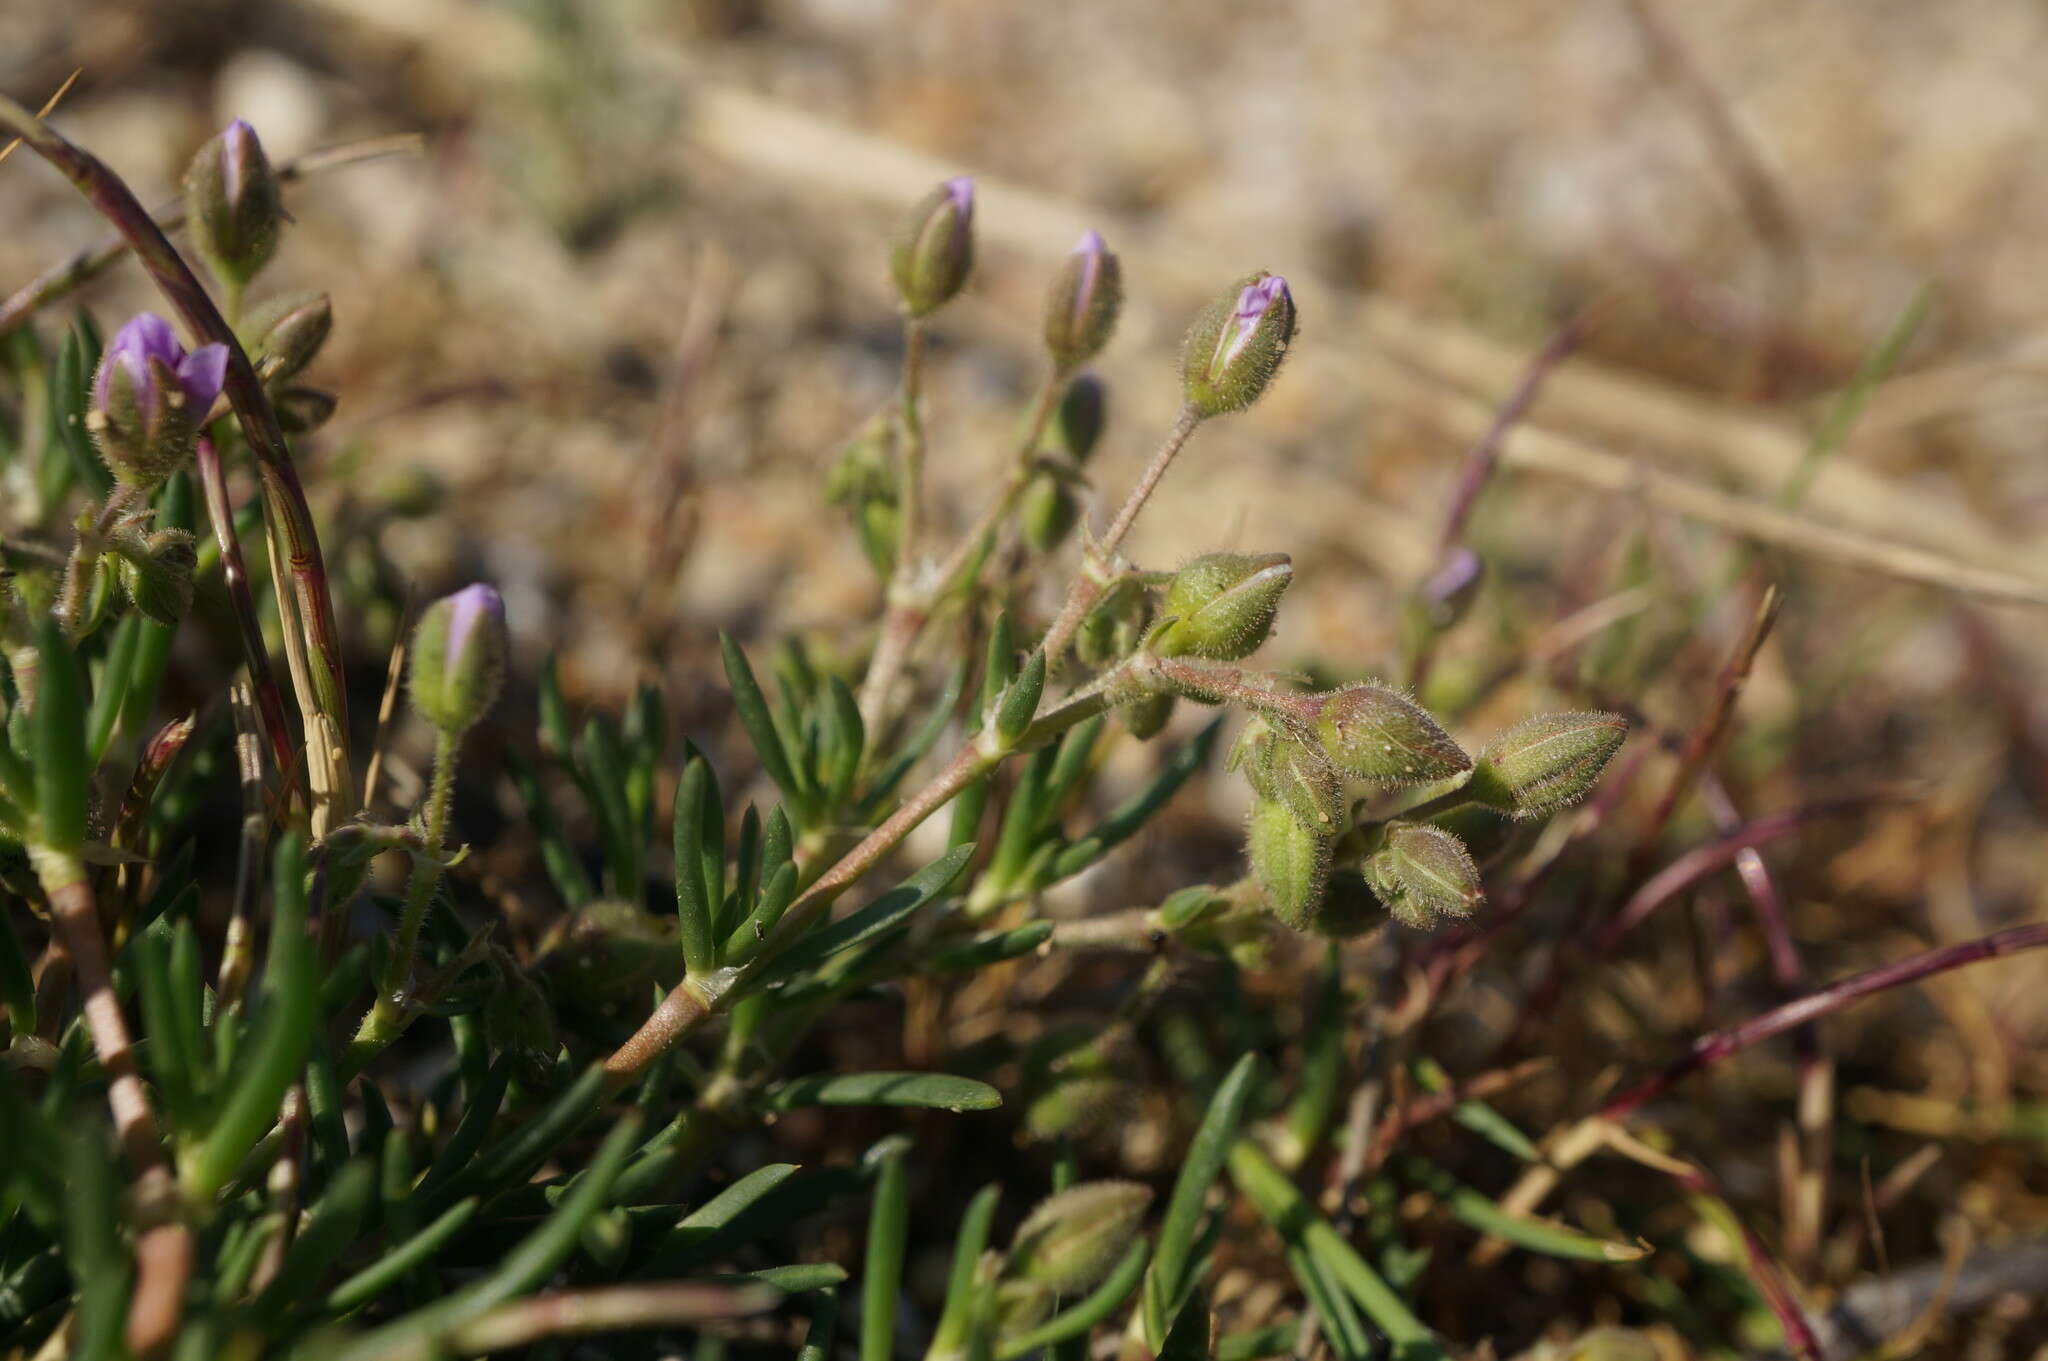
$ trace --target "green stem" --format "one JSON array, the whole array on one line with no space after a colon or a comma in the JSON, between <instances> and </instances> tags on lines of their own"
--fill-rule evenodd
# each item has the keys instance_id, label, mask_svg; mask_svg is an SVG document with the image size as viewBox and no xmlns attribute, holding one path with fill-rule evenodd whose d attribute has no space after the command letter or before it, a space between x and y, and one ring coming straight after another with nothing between
<instances>
[{"instance_id":1,"label":"green stem","mask_svg":"<svg viewBox=\"0 0 2048 1361\"><path fill-rule=\"evenodd\" d=\"M432 895L443 872L443 858L456 764L458 734L444 730L437 737L432 778L424 815L425 831L422 848L416 853L396 936L375 1001L361 1023L344 1059L344 1071L351 1076L402 1034L408 1022L404 1013L405 992L414 968L420 933Z\"/></svg>"}]
</instances>

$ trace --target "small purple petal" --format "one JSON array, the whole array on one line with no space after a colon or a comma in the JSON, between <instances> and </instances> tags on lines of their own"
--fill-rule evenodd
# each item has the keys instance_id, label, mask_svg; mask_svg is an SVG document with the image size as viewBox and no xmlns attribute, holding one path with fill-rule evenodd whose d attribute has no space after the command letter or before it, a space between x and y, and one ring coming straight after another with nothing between
<instances>
[{"instance_id":1,"label":"small purple petal","mask_svg":"<svg viewBox=\"0 0 2048 1361\"><path fill-rule=\"evenodd\" d=\"M154 395L148 360L156 358L175 370L185 357L185 351L170 323L158 314L143 312L122 325L109 345L95 385L94 394L96 404L104 408L108 399L108 383L114 364L119 363L126 371L146 419L154 410Z\"/></svg>"},{"instance_id":2,"label":"small purple petal","mask_svg":"<svg viewBox=\"0 0 2048 1361\"><path fill-rule=\"evenodd\" d=\"M222 391L229 352L224 344L213 343L201 347L188 355L177 365L176 371L187 398L189 411L194 421L202 421Z\"/></svg>"},{"instance_id":3,"label":"small purple petal","mask_svg":"<svg viewBox=\"0 0 2048 1361\"><path fill-rule=\"evenodd\" d=\"M971 219L974 205L974 180L970 177L956 177L945 182L945 189L956 211L964 221Z\"/></svg>"},{"instance_id":4,"label":"small purple petal","mask_svg":"<svg viewBox=\"0 0 2048 1361\"><path fill-rule=\"evenodd\" d=\"M1082 257L1082 267L1072 306L1072 315L1078 319L1086 309L1094 295L1102 261L1107 252L1106 242L1095 230L1089 230L1082 236L1073 253Z\"/></svg>"},{"instance_id":5,"label":"small purple petal","mask_svg":"<svg viewBox=\"0 0 2048 1361\"><path fill-rule=\"evenodd\" d=\"M488 618L502 631L505 622L504 604L499 592L488 584L475 583L449 596L450 612L445 657L445 664L451 669L457 665L471 634L479 623Z\"/></svg>"},{"instance_id":6,"label":"small purple petal","mask_svg":"<svg viewBox=\"0 0 2048 1361\"><path fill-rule=\"evenodd\" d=\"M1268 275L1242 289L1232 317L1235 329L1230 333L1217 359L1217 366L1221 367L1231 362L1248 342L1267 313L1279 302L1292 299L1285 279L1277 275Z\"/></svg>"},{"instance_id":7,"label":"small purple petal","mask_svg":"<svg viewBox=\"0 0 2048 1361\"><path fill-rule=\"evenodd\" d=\"M235 118L222 133L222 173L223 194L229 205L239 202L246 167L252 150L260 147L253 127L243 119Z\"/></svg>"}]
</instances>

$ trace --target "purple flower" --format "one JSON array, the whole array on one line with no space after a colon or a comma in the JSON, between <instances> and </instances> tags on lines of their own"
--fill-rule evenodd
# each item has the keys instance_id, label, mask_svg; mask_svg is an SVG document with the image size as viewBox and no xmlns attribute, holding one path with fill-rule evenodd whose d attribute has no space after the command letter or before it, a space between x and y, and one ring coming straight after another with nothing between
<instances>
[{"instance_id":1,"label":"purple flower","mask_svg":"<svg viewBox=\"0 0 2048 1361\"><path fill-rule=\"evenodd\" d=\"M1291 294L1283 277L1276 275L1267 275L1241 289L1231 320L1231 328L1212 365L1212 373L1219 373L1242 353L1259 328L1260 324L1278 304L1292 310Z\"/></svg>"},{"instance_id":2,"label":"purple flower","mask_svg":"<svg viewBox=\"0 0 2048 1361\"><path fill-rule=\"evenodd\" d=\"M938 309L958 293L972 267L974 187L971 177L956 177L936 185L907 218L892 249L891 267L900 296L911 316L923 317Z\"/></svg>"},{"instance_id":3,"label":"purple flower","mask_svg":"<svg viewBox=\"0 0 2048 1361\"><path fill-rule=\"evenodd\" d=\"M157 415L158 385L151 361L160 361L179 383L187 416L193 422L203 420L222 390L228 355L226 347L216 342L187 353L169 322L155 313L141 313L122 326L106 352L94 388L95 404L104 411L110 408L110 383L117 368L125 375L144 426L154 424Z\"/></svg>"},{"instance_id":4,"label":"purple flower","mask_svg":"<svg viewBox=\"0 0 2048 1361\"><path fill-rule=\"evenodd\" d=\"M450 610L445 658L451 669L457 665L472 633L480 622L489 620L495 633L502 637L505 627L505 612L503 599L496 589L486 583L475 583L447 597Z\"/></svg>"},{"instance_id":5,"label":"purple flower","mask_svg":"<svg viewBox=\"0 0 2048 1361\"><path fill-rule=\"evenodd\" d=\"M254 128L245 120L236 117L223 132L220 162L224 194L230 203L240 202L245 184L249 182L252 163L264 155Z\"/></svg>"},{"instance_id":6,"label":"purple flower","mask_svg":"<svg viewBox=\"0 0 2048 1361\"><path fill-rule=\"evenodd\" d=\"M1070 371L1094 356L1106 343L1114 327L1121 304L1121 265L1097 231L1087 231L1065 262L1049 296L1044 335L1048 349L1061 370Z\"/></svg>"}]
</instances>

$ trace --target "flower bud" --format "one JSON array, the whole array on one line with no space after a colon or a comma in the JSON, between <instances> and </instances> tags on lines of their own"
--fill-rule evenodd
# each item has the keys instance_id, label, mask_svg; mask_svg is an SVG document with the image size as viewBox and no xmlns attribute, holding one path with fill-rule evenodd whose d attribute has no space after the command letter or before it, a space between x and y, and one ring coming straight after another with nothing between
<instances>
[{"instance_id":1,"label":"flower bud","mask_svg":"<svg viewBox=\"0 0 2048 1361\"><path fill-rule=\"evenodd\" d=\"M459 735L480 720L496 700L502 681L508 647L503 602L497 590L478 582L434 603L421 615L413 636L409 690L415 709L427 722L448 735Z\"/></svg>"},{"instance_id":2,"label":"flower bud","mask_svg":"<svg viewBox=\"0 0 2048 1361\"><path fill-rule=\"evenodd\" d=\"M324 293L298 292L271 299L253 311L241 329L248 340L250 354L260 378L267 384L292 378L311 362L328 338L332 327L331 299Z\"/></svg>"},{"instance_id":3,"label":"flower bud","mask_svg":"<svg viewBox=\"0 0 2048 1361\"><path fill-rule=\"evenodd\" d=\"M945 181L924 198L905 221L892 251L892 272L905 309L912 317L926 317L956 296L971 270L973 253L972 220L974 201L973 180L963 177Z\"/></svg>"},{"instance_id":4,"label":"flower bud","mask_svg":"<svg viewBox=\"0 0 2048 1361\"><path fill-rule=\"evenodd\" d=\"M1662 1353L1656 1344L1645 1334L1623 1327L1607 1326L1588 1331L1564 1346L1557 1361L1658 1361Z\"/></svg>"},{"instance_id":5,"label":"flower bud","mask_svg":"<svg viewBox=\"0 0 2048 1361\"><path fill-rule=\"evenodd\" d=\"M894 428L885 417L878 416L864 425L848 442L829 473L826 488L827 501L848 509L859 544L876 571L886 576L894 568L897 553L900 513L893 457Z\"/></svg>"},{"instance_id":6,"label":"flower bud","mask_svg":"<svg viewBox=\"0 0 2048 1361\"><path fill-rule=\"evenodd\" d=\"M1148 740L1162 731L1170 719L1174 708L1174 696L1166 693L1156 693L1122 704L1117 711L1120 721L1133 738L1140 741Z\"/></svg>"},{"instance_id":7,"label":"flower bud","mask_svg":"<svg viewBox=\"0 0 2048 1361\"><path fill-rule=\"evenodd\" d=\"M1091 374L1082 374L1069 383L1054 414L1053 431L1059 444L1077 464L1086 462L1096 446L1106 422L1106 388L1100 379Z\"/></svg>"},{"instance_id":8,"label":"flower bud","mask_svg":"<svg viewBox=\"0 0 2048 1361\"><path fill-rule=\"evenodd\" d=\"M1010 1273L1037 1283L1061 1296L1091 1287L1110 1271L1136 1238L1153 1194L1149 1187L1132 1181L1108 1180L1081 1184L1047 1198L1020 1225L1011 1249Z\"/></svg>"},{"instance_id":9,"label":"flower bud","mask_svg":"<svg viewBox=\"0 0 2048 1361\"><path fill-rule=\"evenodd\" d=\"M1246 555L1218 553L1197 558L1174 575L1163 608L1167 620L1152 636L1149 645L1154 654L1165 657L1190 655L1213 660L1237 660L1249 654L1266 641L1281 598L1292 578L1291 560L1284 554Z\"/></svg>"},{"instance_id":10,"label":"flower bud","mask_svg":"<svg viewBox=\"0 0 2048 1361\"><path fill-rule=\"evenodd\" d=\"M1450 550L1434 572L1418 586L1411 599L1411 606L1417 612L1420 622L1434 633L1449 629L1462 619L1477 595L1485 574L1484 561L1471 549L1460 546Z\"/></svg>"},{"instance_id":11,"label":"flower bud","mask_svg":"<svg viewBox=\"0 0 2048 1361\"><path fill-rule=\"evenodd\" d=\"M1297 931L1310 929L1323 899L1332 857L1333 838L1305 827L1288 806L1272 799L1256 799L1248 823L1247 853L1252 869L1276 918Z\"/></svg>"},{"instance_id":12,"label":"flower bud","mask_svg":"<svg viewBox=\"0 0 2048 1361\"><path fill-rule=\"evenodd\" d=\"M1118 258L1108 250L1101 236L1092 230L1085 233L1074 251L1068 256L1049 294L1045 323L1045 342L1057 367L1068 371L1089 360L1103 348L1113 330L1122 299L1121 267Z\"/></svg>"},{"instance_id":13,"label":"flower bud","mask_svg":"<svg viewBox=\"0 0 2048 1361\"><path fill-rule=\"evenodd\" d=\"M324 426L332 417L339 403L336 395L305 386L290 386L273 393L271 399L281 429L288 435L308 434Z\"/></svg>"},{"instance_id":14,"label":"flower bud","mask_svg":"<svg viewBox=\"0 0 2048 1361\"><path fill-rule=\"evenodd\" d=\"M188 222L195 245L222 281L239 289L267 263L274 252L284 212L277 180L252 126L237 118L221 133L202 146L190 164L184 181Z\"/></svg>"},{"instance_id":15,"label":"flower bud","mask_svg":"<svg viewBox=\"0 0 2048 1361\"><path fill-rule=\"evenodd\" d=\"M142 313L122 326L105 352L93 383L94 408L87 418L104 460L120 481L143 490L151 490L192 455L196 435L222 390L228 354L224 345L210 344L188 353L166 319L153 313Z\"/></svg>"},{"instance_id":16,"label":"flower bud","mask_svg":"<svg viewBox=\"0 0 2048 1361\"><path fill-rule=\"evenodd\" d=\"M1230 754L1228 769L1241 769L1258 797L1285 805L1304 826L1324 836L1335 835L1342 827L1346 810L1342 782L1319 750L1276 731L1263 719L1253 719Z\"/></svg>"},{"instance_id":17,"label":"flower bud","mask_svg":"<svg viewBox=\"0 0 2048 1361\"><path fill-rule=\"evenodd\" d=\"M1340 771L1358 778L1393 784L1425 783L1455 776L1471 768L1471 760L1425 710L1397 692L1376 683L1361 682L1321 695L1316 704L1314 731L1325 753Z\"/></svg>"},{"instance_id":18,"label":"flower bud","mask_svg":"<svg viewBox=\"0 0 2048 1361\"><path fill-rule=\"evenodd\" d=\"M1479 870L1463 843L1448 831L1428 823L1393 822L1385 828L1386 846L1366 863L1366 876L1396 919L1411 927L1426 928L1439 916L1466 918L1484 897Z\"/></svg>"},{"instance_id":19,"label":"flower bud","mask_svg":"<svg viewBox=\"0 0 2048 1361\"><path fill-rule=\"evenodd\" d=\"M140 537L117 539L113 546L119 560L119 577L124 590L137 610L151 621L175 627L189 610L193 595L193 576L197 563L196 544L192 533L171 527Z\"/></svg>"},{"instance_id":20,"label":"flower bud","mask_svg":"<svg viewBox=\"0 0 2048 1361\"><path fill-rule=\"evenodd\" d=\"M1330 874L1322 902L1314 914L1309 928L1316 934L1333 939L1354 939L1383 922L1386 912L1383 902L1360 873L1353 870L1337 870Z\"/></svg>"},{"instance_id":21,"label":"flower bud","mask_svg":"<svg viewBox=\"0 0 2048 1361\"><path fill-rule=\"evenodd\" d=\"M1202 312L1189 332L1183 345L1182 376L1186 402L1203 418L1245 409L1259 397L1277 369L1295 332L1296 310L1285 279L1262 271L1245 278Z\"/></svg>"},{"instance_id":22,"label":"flower bud","mask_svg":"<svg viewBox=\"0 0 2048 1361\"><path fill-rule=\"evenodd\" d=\"M1018 511L1019 526L1024 540L1035 553L1048 556L1063 543L1079 519L1079 502L1060 474L1042 469L1031 477L1020 499Z\"/></svg>"},{"instance_id":23,"label":"flower bud","mask_svg":"<svg viewBox=\"0 0 2048 1361\"><path fill-rule=\"evenodd\" d=\"M1142 639L1151 614L1149 595L1137 580L1126 577L1107 590L1085 616L1076 634L1076 653L1090 668L1103 668L1132 654Z\"/></svg>"},{"instance_id":24,"label":"flower bud","mask_svg":"<svg viewBox=\"0 0 2048 1361\"><path fill-rule=\"evenodd\" d=\"M1596 712L1572 712L1537 716L1520 723L1486 749L1466 787L1472 798L1518 818L1542 817L1575 802L1592 788L1607 764L1626 739L1629 723L1618 715Z\"/></svg>"},{"instance_id":25,"label":"flower bud","mask_svg":"<svg viewBox=\"0 0 2048 1361\"><path fill-rule=\"evenodd\" d=\"M1129 1115L1135 1103L1131 1082L1115 1075L1091 1074L1062 1075L1025 1105L1022 1126L1032 1141L1046 1143L1069 1138L1086 1138L1110 1129Z\"/></svg>"}]
</instances>

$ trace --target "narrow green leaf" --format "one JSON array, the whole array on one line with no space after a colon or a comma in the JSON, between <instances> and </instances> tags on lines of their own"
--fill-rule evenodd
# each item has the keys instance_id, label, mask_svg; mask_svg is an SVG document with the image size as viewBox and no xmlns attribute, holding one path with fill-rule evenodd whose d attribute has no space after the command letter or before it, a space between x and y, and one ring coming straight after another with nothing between
<instances>
[{"instance_id":1,"label":"narrow green leaf","mask_svg":"<svg viewBox=\"0 0 2048 1361\"><path fill-rule=\"evenodd\" d=\"M1162 1220L1151 1270L1147 1301L1148 1335L1163 1343L1167 1324L1192 1284L1193 1253L1208 1193L1225 1164L1254 1091L1259 1069L1257 1056L1248 1052L1237 1062L1216 1089L1182 1165Z\"/></svg>"},{"instance_id":2,"label":"narrow green leaf","mask_svg":"<svg viewBox=\"0 0 2048 1361\"><path fill-rule=\"evenodd\" d=\"M730 635L721 632L720 641L725 670L732 690L736 709L764 770L792 803L800 807L805 791L794 770L765 698L744 653Z\"/></svg>"},{"instance_id":3,"label":"narrow green leaf","mask_svg":"<svg viewBox=\"0 0 2048 1361\"><path fill-rule=\"evenodd\" d=\"M318 963L307 935L303 841L293 832L280 837L274 853L272 931L264 982L265 1007L256 1028L255 1050L237 1065L238 1076L209 1135L183 1172L189 1199L205 1204L228 1182L243 1158L275 1120L284 1092L298 1077L311 1046L318 1017L320 995Z\"/></svg>"},{"instance_id":4,"label":"narrow green leaf","mask_svg":"<svg viewBox=\"0 0 2048 1361\"><path fill-rule=\"evenodd\" d=\"M1614 1263L1636 1262L1649 1254L1646 1247L1607 1240L1563 1226L1510 1213L1489 1198L1421 1158L1409 1156L1399 1162L1403 1174L1442 1200L1453 1216L1470 1227L1536 1253L1566 1259Z\"/></svg>"},{"instance_id":5,"label":"narrow green leaf","mask_svg":"<svg viewBox=\"0 0 2048 1361\"><path fill-rule=\"evenodd\" d=\"M118 1162L99 1121L83 1117L64 1140L64 1236L67 1264L77 1285L76 1314L68 1356L75 1361L99 1361L119 1355L129 1296L129 1259L121 1246L114 1174Z\"/></svg>"},{"instance_id":6,"label":"narrow green leaf","mask_svg":"<svg viewBox=\"0 0 2048 1361\"><path fill-rule=\"evenodd\" d=\"M760 985L790 977L897 926L918 909L946 890L972 857L973 846L956 847L862 909L807 935L779 954L756 961L754 983Z\"/></svg>"},{"instance_id":7,"label":"narrow green leaf","mask_svg":"<svg viewBox=\"0 0 2048 1361\"><path fill-rule=\"evenodd\" d=\"M1042 650L1033 652L1003 695L996 712L994 725L997 737L1004 746L1010 746L1022 737L1036 715L1043 691L1047 672L1047 660Z\"/></svg>"},{"instance_id":8,"label":"narrow green leaf","mask_svg":"<svg viewBox=\"0 0 2048 1361\"><path fill-rule=\"evenodd\" d=\"M1030 953L1050 939L1056 929L1053 922L1040 920L1007 930L985 933L966 943L927 956L920 966L923 972L934 975L971 971Z\"/></svg>"},{"instance_id":9,"label":"narrow green leaf","mask_svg":"<svg viewBox=\"0 0 2048 1361\"><path fill-rule=\"evenodd\" d=\"M535 770L517 751L508 749L504 753L508 770L532 826L545 869L567 906L574 908L583 906L597 899L597 891L577 854L569 844Z\"/></svg>"},{"instance_id":10,"label":"narrow green leaf","mask_svg":"<svg viewBox=\"0 0 2048 1361\"><path fill-rule=\"evenodd\" d=\"M753 911L725 938L720 957L724 964L744 966L759 952L783 914L796 897L801 873L794 861L784 860L763 888Z\"/></svg>"},{"instance_id":11,"label":"narrow green leaf","mask_svg":"<svg viewBox=\"0 0 2048 1361\"><path fill-rule=\"evenodd\" d=\"M908 1157L901 1151L883 1159L874 1191L864 1258L860 1361L892 1361L898 1298L907 1244L909 1210Z\"/></svg>"},{"instance_id":12,"label":"narrow green leaf","mask_svg":"<svg viewBox=\"0 0 2048 1361\"><path fill-rule=\"evenodd\" d=\"M889 1106L945 1109L957 1112L994 1109L1002 1104L999 1090L981 1081L944 1074L905 1072L872 1072L852 1074L822 1074L792 1079L769 1089L761 1108L771 1111L784 1111L807 1106Z\"/></svg>"},{"instance_id":13,"label":"narrow green leaf","mask_svg":"<svg viewBox=\"0 0 2048 1361\"><path fill-rule=\"evenodd\" d=\"M332 1313L345 1313L372 1301L432 1259L474 1218L480 1203L476 1197L456 1202L431 1223L395 1247L389 1249L368 1266L337 1285L325 1299L325 1308Z\"/></svg>"},{"instance_id":14,"label":"narrow green leaf","mask_svg":"<svg viewBox=\"0 0 2048 1361\"><path fill-rule=\"evenodd\" d=\"M761 1283L792 1294L828 1288L842 1284L848 1277L846 1270L834 1263L804 1263L757 1269L732 1275L712 1278L720 1281Z\"/></svg>"},{"instance_id":15,"label":"narrow green leaf","mask_svg":"<svg viewBox=\"0 0 2048 1361\"><path fill-rule=\"evenodd\" d=\"M688 976L705 977L719 966L713 936L713 905L706 900L701 870L703 847L703 813L711 771L701 758L688 761L679 780L674 802L673 855L680 943Z\"/></svg>"},{"instance_id":16,"label":"narrow green leaf","mask_svg":"<svg viewBox=\"0 0 2048 1361\"><path fill-rule=\"evenodd\" d=\"M88 788L92 771L87 752L85 682L78 660L52 616L46 613L39 620L37 630L39 665L36 701L32 717L38 810L38 839L45 848L74 855L84 840Z\"/></svg>"},{"instance_id":17,"label":"narrow green leaf","mask_svg":"<svg viewBox=\"0 0 2048 1361\"><path fill-rule=\"evenodd\" d=\"M87 727L88 760L95 768L104 755L119 721L132 679L146 619L139 613L129 612L115 625L93 692Z\"/></svg>"},{"instance_id":18,"label":"narrow green leaf","mask_svg":"<svg viewBox=\"0 0 2048 1361\"><path fill-rule=\"evenodd\" d=\"M768 1164L745 1175L680 1221L657 1245L648 1268L670 1271L689 1264L717 1235L735 1225L741 1216L761 1203L799 1171L798 1164Z\"/></svg>"},{"instance_id":19,"label":"narrow green leaf","mask_svg":"<svg viewBox=\"0 0 2048 1361\"><path fill-rule=\"evenodd\" d=\"M1403 1361L1442 1361L1449 1356L1433 1333L1352 1246L1336 1233L1295 1186L1253 1142L1241 1138L1229 1149L1228 1160L1232 1178L1284 1241L1307 1252L1336 1285L1349 1294L1394 1344Z\"/></svg>"},{"instance_id":20,"label":"narrow green leaf","mask_svg":"<svg viewBox=\"0 0 2048 1361\"><path fill-rule=\"evenodd\" d=\"M970 1203L957 1232L943 1308L927 1354L935 1358L964 1351L970 1321L975 1317L978 1269L989 1242L1000 1197L1000 1184L992 1183L982 1188Z\"/></svg>"},{"instance_id":21,"label":"narrow green leaf","mask_svg":"<svg viewBox=\"0 0 2048 1361\"><path fill-rule=\"evenodd\" d=\"M812 1297L809 1324L804 1342L797 1355L796 1361L827 1361L832 1352L839 1311L836 1291L828 1289L819 1292Z\"/></svg>"},{"instance_id":22,"label":"narrow green leaf","mask_svg":"<svg viewBox=\"0 0 2048 1361\"><path fill-rule=\"evenodd\" d=\"M1461 1126L1485 1138L1513 1156L1527 1162L1542 1161L1540 1149L1523 1131L1485 1102L1473 1098L1458 1102L1451 1112L1451 1118ZM1449 1074L1432 1059L1421 1057L1411 1066L1419 1085L1431 1093L1444 1091L1453 1084Z\"/></svg>"},{"instance_id":23,"label":"narrow green leaf","mask_svg":"<svg viewBox=\"0 0 2048 1361\"><path fill-rule=\"evenodd\" d=\"M90 386L100 359L100 344L89 323L83 317L67 333L52 368L49 406L51 422L78 478L94 497L103 498L112 486L112 476L94 449L86 422L90 404Z\"/></svg>"},{"instance_id":24,"label":"narrow green leaf","mask_svg":"<svg viewBox=\"0 0 2048 1361\"><path fill-rule=\"evenodd\" d=\"M1301 1326L1298 1320L1288 1320L1218 1338L1214 1361L1262 1361L1266 1358L1279 1356L1292 1351Z\"/></svg>"},{"instance_id":25,"label":"narrow green leaf","mask_svg":"<svg viewBox=\"0 0 2048 1361\"><path fill-rule=\"evenodd\" d=\"M827 678L822 727L826 763L824 797L827 806L839 806L852 791L865 751L865 729L855 696L844 680L834 673Z\"/></svg>"}]
</instances>

